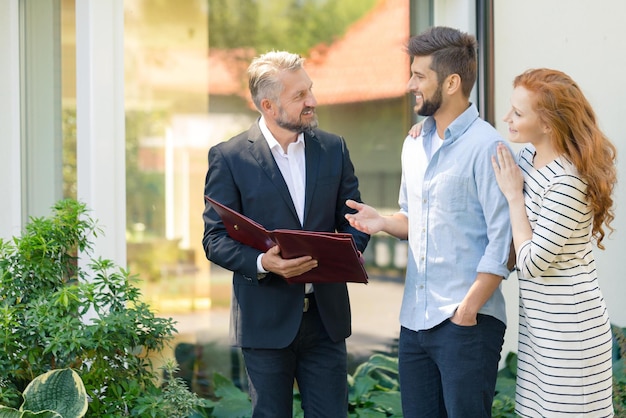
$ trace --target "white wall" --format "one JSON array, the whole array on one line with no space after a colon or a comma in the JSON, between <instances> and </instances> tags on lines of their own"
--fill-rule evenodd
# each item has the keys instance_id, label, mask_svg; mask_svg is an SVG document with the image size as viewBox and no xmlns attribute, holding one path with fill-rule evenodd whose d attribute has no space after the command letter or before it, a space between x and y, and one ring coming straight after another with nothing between
<instances>
[{"instance_id":1,"label":"white wall","mask_svg":"<svg viewBox=\"0 0 626 418\"><path fill-rule=\"evenodd\" d=\"M125 171L124 162L125 140L124 131L123 0L96 0L76 3L77 46L78 160L78 198L86 204L105 232L94 240L98 253L94 255L113 260L119 266L126 266L125 223ZM41 106L42 96L25 94L35 90L41 93L42 75L20 70L20 54L30 53L40 60L35 44L33 51L20 51L20 33L24 34L25 42L43 27L52 28L58 23L58 4L43 2L26 2L21 9L19 0L0 0L0 151L0 238L7 239L20 233L23 214L42 216L48 213L35 213L41 206L33 205L50 187L50 177L46 171L42 177L42 168L48 170L57 166L45 164L45 156L58 151L49 137L37 134L38 130L55 124L48 118L32 118L24 121L21 111L32 117L34 106L46 110L52 106ZM24 138L27 132L35 132L33 143L25 144ZM48 209L58 196L53 193L44 207ZM30 145L34 156L41 160L30 160L26 145ZM50 41L53 49L59 41L52 32ZM47 90L57 90L48 79Z\"/></svg>"},{"instance_id":2,"label":"white wall","mask_svg":"<svg viewBox=\"0 0 626 418\"><path fill-rule=\"evenodd\" d=\"M624 79L626 64L626 26L623 21L626 11L626 2L619 0L596 3L585 0L527 0L523 2L495 1L494 11L495 31L496 117L498 130L506 136L506 126L501 120L508 108L512 80L518 74L529 68L548 67L566 72L577 82L595 109L600 126L618 148L618 181L626 182L626 140L624 136L624 126L626 91ZM619 259L626 254L626 187L619 183L614 197L616 218L613 224L616 230L610 239L605 239L606 251L595 250L601 288L608 306L611 322L622 327L626 326L626 279Z\"/></svg>"},{"instance_id":3,"label":"white wall","mask_svg":"<svg viewBox=\"0 0 626 418\"><path fill-rule=\"evenodd\" d=\"M0 196L0 238L7 239L19 234L22 226L21 211L22 206L21 191L20 126L20 100L19 43L19 7L18 0L0 1L0 151Z\"/></svg>"},{"instance_id":4,"label":"white wall","mask_svg":"<svg viewBox=\"0 0 626 418\"><path fill-rule=\"evenodd\" d=\"M626 65L626 25L622 22L626 12L626 2L619 0L607 0L601 4L582 0L536 0L516 1L494 0L495 84L495 105L496 127L503 137L507 137L506 125L500 121L509 108L512 78L529 68L550 67L566 72L576 80L595 109L601 127L618 148L618 180L626 181L626 140L622 134L624 130L621 119L625 118L626 83L623 78ZM622 327L626 326L626 277L621 273L620 256L626 254L626 187L619 183L615 195L616 218L612 225L617 229L610 238L605 240L606 251L595 250L600 283L609 311L611 322ZM474 21L468 22L467 17L474 14L474 2L455 0L438 0L435 4L435 24L451 26L475 34ZM508 324L503 354L517 350L518 282L512 274L503 286L507 303Z\"/></svg>"},{"instance_id":5,"label":"white wall","mask_svg":"<svg viewBox=\"0 0 626 418\"><path fill-rule=\"evenodd\" d=\"M77 198L91 210L90 214L105 231L94 239L94 256L112 260L117 266L126 267L125 158L124 57L124 17L123 0L76 1L77 145Z\"/></svg>"},{"instance_id":6,"label":"white wall","mask_svg":"<svg viewBox=\"0 0 626 418\"><path fill-rule=\"evenodd\" d=\"M476 34L476 29L475 25L476 19L476 12L475 1L461 0L438 0L433 2L433 14L435 25L439 25L453 27L472 34Z\"/></svg>"}]
</instances>

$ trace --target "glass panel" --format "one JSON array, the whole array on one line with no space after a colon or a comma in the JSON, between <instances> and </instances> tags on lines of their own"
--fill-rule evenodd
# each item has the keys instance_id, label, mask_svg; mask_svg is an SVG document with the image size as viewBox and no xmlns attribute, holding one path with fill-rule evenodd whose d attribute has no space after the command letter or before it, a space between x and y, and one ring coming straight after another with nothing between
<instances>
[{"instance_id":1,"label":"glass panel","mask_svg":"<svg viewBox=\"0 0 626 418\"><path fill-rule=\"evenodd\" d=\"M77 194L76 189L77 185L76 178L77 173L76 164L76 35L75 12L75 0L61 0L61 84L62 106L62 121L63 153L62 157L63 165L63 198L76 198Z\"/></svg>"},{"instance_id":2,"label":"glass panel","mask_svg":"<svg viewBox=\"0 0 626 418\"><path fill-rule=\"evenodd\" d=\"M204 183L208 148L248 128L259 115L248 99L246 70L251 58L270 49L286 49L306 56L305 66L314 83L313 90L317 100L321 128L345 136L361 185L363 200L383 210L396 210L400 175L399 150L413 120L405 90L410 67L403 48L409 34L409 0L346 0L338 1L244 0L183 0L175 2L139 0L125 0L125 75L126 94L128 267L140 277L144 297L158 313L178 320L179 335L173 346L184 375L198 392L209 390L201 376L190 373L194 366L210 373L216 369L236 381L242 376L237 355L216 348L227 345L232 275L207 261L201 244ZM403 244L382 236L373 240L366 254L372 280L371 286L351 286L354 338L371 330L372 319L361 315L376 315L378 321L386 321L372 340L362 344L363 350L390 349L398 329L397 317L407 250ZM383 302L389 313L377 316L370 306Z\"/></svg>"},{"instance_id":3,"label":"glass panel","mask_svg":"<svg viewBox=\"0 0 626 418\"><path fill-rule=\"evenodd\" d=\"M214 127L209 117L208 24L208 6L206 1L194 0L168 1L124 0L124 38L125 58L127 248L128 268L141 279L139 283L144 299L161 316L172 317L178 321L178 335L171 345L172 353L163 353L163 358L175 357L180 364L182 377L187 378L196 363L189 356L196 353L196 343L212 340L203 336L228 323L214 313L216 303L213 299L211 273L201 245L203 200L202 193L209 141L217 141ZM203 392L204 384L192 384L190 377L187 382L198 392ZM221 373L228 375L230 361L226 359ZM230 355L229 350L221 349L220 355ZM223 329L217 335L227 335Z\"/></svg>"},{"instance_id":4,"label":"glass panel","mask_svg":"<svg viewBox=\"0 0 626 418\"><path fill-rule=\"evenodd\" d=\"M62 197L62 179L61 175L62 147L60 75L61 62L60 45L60 0L43 2L20 2L20 54L22 82L21 88L22 102L21 116L22 126L22 156L23 184L25 192L25 222L29 217L47 215L51 206Z\"/></svg>"}]
</instances>

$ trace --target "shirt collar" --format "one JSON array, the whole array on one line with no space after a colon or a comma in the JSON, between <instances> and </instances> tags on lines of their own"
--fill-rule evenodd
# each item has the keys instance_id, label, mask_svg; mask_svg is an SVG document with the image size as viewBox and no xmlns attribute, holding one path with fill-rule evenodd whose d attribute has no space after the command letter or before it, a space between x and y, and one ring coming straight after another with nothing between
<instances>
[{"instance_id":1,"label":"shirt collar","mask_svg":"<svg viewBox=\"0 0 626 418\"><path fill-rule=\"evenodd\" d=\"M462 135L479 116L478 108L471 102L469 107L450 124L444 133L444 141L448 141L452 142ZM422 131L424 136L431 134L436 127L435 121L433 117L427 117L424 122Z\"/></svg>"},{"instance_id":2,"label":"shirt collar","mask_svg":"<svg viewBox=\"0 0 626 418\"><path fill-rule=\"evenodd\" d=\"M267 125L263 116L261 116L259 120L259 126L262 133L267 142L270 149L276 149L282 152L282 148L278 142L270 131ZM298 135L297 139L295 143L304 143L304 135L301 131Z\"/></svg>"}]
</instances>

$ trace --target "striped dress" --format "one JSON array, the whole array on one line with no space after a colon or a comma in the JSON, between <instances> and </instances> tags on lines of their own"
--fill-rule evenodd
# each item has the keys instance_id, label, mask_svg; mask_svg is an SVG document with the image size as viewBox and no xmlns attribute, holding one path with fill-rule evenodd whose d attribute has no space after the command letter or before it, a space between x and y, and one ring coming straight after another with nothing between
<instances>
[{"instance_id":1,"label":"striped dress","mask_svg":"<svg viewBox=\"0 0 626 418\"><path fill-rule=\"evenodd\" d=\"M612 398L612 335L606 306L599 287L591 240L592 216L586 200L586 185L577 174L576 168L564 158L560 158L537 170L533 166L534 147L528 146L519 153L518 161L525 178L524 190L526 210L533 232L532 239L522 244L517 252L517 265L520 290L519 305L519 334L516 400L516 412L523 417L613 417Z\"/></svg>"}]
</instances>

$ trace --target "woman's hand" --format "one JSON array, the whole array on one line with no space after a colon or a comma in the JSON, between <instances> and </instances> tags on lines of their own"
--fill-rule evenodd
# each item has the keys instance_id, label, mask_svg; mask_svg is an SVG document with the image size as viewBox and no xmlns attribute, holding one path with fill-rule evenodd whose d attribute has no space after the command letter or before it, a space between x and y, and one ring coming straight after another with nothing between
<instances>
[{"instance_id":1,"label":"woman's hand","mask_svg":"<svg viewBox=\"0 0 626 418\"><path fill-rule=\"evenodd\" d=\"M524 179L521 171L507 147L504 144L500 143L497 145L496 156L492 156L492 164L498 185L504 195L509 202L518 198L523 198L523 189Z\"/></svg>"},{"instance_id":2,"label":"woman's hand","mask_svg":"<svg viewBox=\"0 0 626 418\"><path fill-rule=\"evenodd\" d=\"M419 136L421 132L423 122L419 122L419 123L414 124L411 128L408 133L411 137L415 138Z\"/></svg>"}]
</instances>

